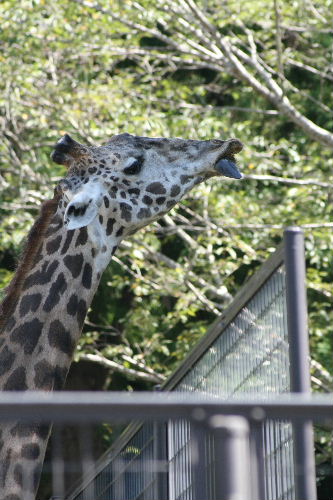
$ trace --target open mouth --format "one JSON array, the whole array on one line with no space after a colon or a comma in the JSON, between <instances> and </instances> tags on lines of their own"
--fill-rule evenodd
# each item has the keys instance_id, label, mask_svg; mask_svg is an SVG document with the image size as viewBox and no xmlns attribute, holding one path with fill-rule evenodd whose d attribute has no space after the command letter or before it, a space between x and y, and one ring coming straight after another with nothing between
<instances>
[{"instance_id":1,"label":"open mouth","mask_svg":"<svg viewBox=\"0 0 333 500\"><path fill-rule=\"evenodd\" d=\"M237 166L236 161L233 155L228 156L230 157L221 156L223 157L219 158L215 164L214 168L217 172L226 177L237 179L241 179L242 175Z\"/></svg>"},{"instance_id":2,"label":"open mouth","mask_svg":"<svg viewBox=\"0 0 333 500\"><path fill-rule=\"evenodd\" d=\"M241 179L242 175L237 166L236 160L234 155L241 151L243 148L243 144L237 139L231 139L226 142L226 147L222 154L218 158L214 166L214 170L220 174L226 177L237 179Z\"/></svg>"}]
</instances>

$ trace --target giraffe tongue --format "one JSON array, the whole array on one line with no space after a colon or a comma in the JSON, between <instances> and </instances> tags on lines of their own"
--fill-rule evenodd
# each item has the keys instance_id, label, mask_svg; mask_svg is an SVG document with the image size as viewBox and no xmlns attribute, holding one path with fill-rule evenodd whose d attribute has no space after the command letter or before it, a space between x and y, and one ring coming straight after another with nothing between
<instances>
[{"instance_id":1,"label":"giraffe tongue","mask_svg":"<svg viewBox=\"0 0 333 500\"><path fill-rule=\"evenodd\" d=\"M227 177L238 179L242 178L242 175L238 169L235 163L230 160L226 159L221 159L216 163L215 168L219 173Z\"/></svg>"}]
</instances>

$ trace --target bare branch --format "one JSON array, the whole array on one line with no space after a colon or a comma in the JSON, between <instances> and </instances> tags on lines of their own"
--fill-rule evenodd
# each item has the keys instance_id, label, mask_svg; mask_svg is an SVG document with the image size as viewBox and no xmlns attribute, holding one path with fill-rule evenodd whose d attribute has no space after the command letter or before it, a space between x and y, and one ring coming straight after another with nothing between
<instances>
[{"instance_id":1,"label":"bare branch","mask_svg":"<svg viewBox=\"0 0 333 500\"><path fill-rule=\"evenodd\" d=\"M312 282L312 283L309 284L309 288L311 288L320 294L331 300L333 299L333 291L330 291L324 288L323 288L321 284L317 284ZM333 227L333 223L332 222L331 227Z\"/></svg>"},{"instance_id":2,"label":"bare branch","mask_svg":"<svg viewBox=\"0 0 333 500\"><path fill-rule=\"evenodd\" d=\"M287 97L283 95L283 90L272 77L269 72L264 69L257 59L250 57L221 35L209 21L193 0L185 0L197 17L214 37L226 58L230 61L238 77L247 83L266 98L272 102L282 113L287 115L292 121L298 125L313 138L325 144L333 149L333 134L327 130L320 127L300 113L291 103ZM247 70L241 60L253 67L266 83L267 87L265 86Z\"/></svg>"},{"instance_id":3,"label":"bare branch","mask_svg":"<svg viewBox=\"0 0 333 500\"><path fill-rule=\"evenodd\" d=\"M307 6L311 12L311 14L322 22L327 22L327 21L315 7L311 0L308 0L307 5Z\"/></svg>"},{"instance_id":4,"label":"bare branch","mask_svg":"<svg viewBox=\"0 0 333 500\"><path fill-rule=\"evenodd\" d=\"M282 57L281 26L281 15L279 3L279 0L274 0L274 4L275 24L276 46L277 58L277 63L278 71L279 75L283 76L284 74L283 64Z\"/></svg>"},{"instance_id":5,"label":"bare branch","mask_svg":"<svg viewBox=\"0 0 333 500\"><path fill-rule=\"evenodd\" d=\"M112 258L113 262L114 260L118 264L136 279L138 279L144 283L145 283L155 290L160 290L161 286L151 280L149 280L143 277L142 274L134 271L120 259L118 257L114 256Z\"/></svg>"},{"instance_id":6,"label":"bare branch","mask_svg":"<svg viewBox=\"0 0 333 500\"><path fill-rule=\"evenodd\" d=\"M198 221L203 222L204 225L201 230L205 230L206 226L209 226L215 230L213 231L226 235L226 229L276 229L284 229L286 225L278 224L228 224L218 225L214 223L210 220L204 219L199 213L193 212L190 208L183 204L182 205L182 209L198 220ZM333 223L310 223L306 224L299 224L302 228L306 229L321 228L329 228L333 227ZM250 247L249 249L250 253L254 252Z\"/></svg>"},{"instance_id":7,"label":"bare branch","mask_svg":"<svg viewBox=\"0 0 333 500\"><path fill-rule=\"evenodd\" d=\"M165 378L158 374L154 374L128 368L120 364L110 360L100 354L79 353L79 360L89 361L103 366L108 369L112 372L120 373L130 379L138 380L142 380L147 382L160 383Z\"/></svg>"},{"instance_id":8,"label":"bare branch","mask_svg":"<svg viewBox=\"0 0 333 500\"><path fill-rule=\"evenodd\" d=\"M105 332L110 334L113 336L118 337L122 337L122 332L116 328L111 325L108 325L108 326L96 324L88 320L85 320L84 325L87 329L92 330L92 329L99 332Z\"/></svg>"},{"instance_id":9,"label":"bare branch","mask_svg":"<svg viewBox=\"0 0 333 500\"><path fill-rule=\"evenodd\" d=\"M129 363L139 368L143 371L150 374L159 379L160 383L164 381L166 377L162 375L155 372L152 368L148 367L145 363L141 362L136 359L125 354L124 355L123 353L122 358Z\"/></svg>"},{"instance_id":10,"label":"bare branch","mask_svg":"<svg viewBox=\"0 0 333 500\"><path fill-rule=\"evenodd\" d=\"M311 379L314 383L327 392L333 392L333 376L327 371L325 367L321 365L322 364L312 358L310 361L310 365L312 373Z\"/></svg>"},{"instance_id":11,"label":"bare branch","mask_svg":"<svg viewBox=\"0 0 333 500\"><path fill-rule=\"evenodd\" d=\"M320 33L327 34L333 33L333 28L321 29L309 25L305 26L287 25L283 24L281 25L282 29L283 29L287 31L299 33L310 32Z\"/></svg>"},{"instance_id":12,"label":"bare branch","mask_svg":"<svg viewBox=\"0 0 333 500\"><path fill-rule=\"evenodd\" d=\"M197 289L190 281L186 280L187 285L197 298L208 310L212 312L217 316L221 315L221 310L217 309L213 304L212 302L208 300L206 296Z\"/></svg>"},{"instance_id":13,"label":"bare branch","mask_svg":"<svg viewBox=\"0 0 333 500\"><path fill-rule=\"evenodd\" d=\"M225 111L232 111L248 113L255 113L273 116L276 116L280 114L277 110L268 110L256 108L249 108L238 106L215 106L207 104L208 105L201 105L184 102L179 102L175 100L170 102L170 99L166 99L150 97L150 102L155 102L169 104L173 101L178 108L190 109L202 111L217 110L222 112ZM207 68L206 64L204 67Z\"/></svg>"},{"instance_id":14,"label":"bare branch","mask_svg":"<svg viewBox=\"0 0 333 500\"><path fill-rule=\"evenodd\" d=\"M71 1L103 13L133 30L144 33L157 38L177 53L192 56L197 60L218 66L221 72L227 69L230 73L249 85L257 92L273 103L277 109L305 131L309 136L333 149L333 133L319 126L302 114L290 101L272 75L274 72L265 65L258 57L254 57L253 42L252 43L252 57L236 46L235 41L222 35L193 0L178 0L187 16L192 15L196 22L196 28L200 37L199 45L195 40L186 39L180 32L178 36L182 41L176 41L173 35L168 36L158 30L130 20L126 17L118 15L109 9L105 9L98 4L93 4L84 0L71 0ZM209 38L210 42L204 45L201 43L202 37L200 33L204 33L204 37ZM220 50L221 56L216 49Z\"/></svg>"},{"instance_id":15,"label":"bare branch","mask_svg":"<svg viewBox=\"0 0 333 500\"><path fill-rule=\"evenodd\" d=\"M175 233L182 239L192 248L196 248L198 247L198 243L182 229L178 227L170 216L166 214L163 218L167 224L169 226L175 229Z\"/></svg>"},{"instance_id":16,"label":"bare branch","mask_svg":"<svg viewBox=\"0 0 333 500\"><path fill-rule=\"evenodd\" d=\"M331 393L332 391L332 385L331 387L327 385L321 380L317 377L313 375L311 375L310 377L312 385L316 386L322 390L320 391L328 392L326 393Z\"/></svg>"},{"instance_id":17,"label":"bare branch","mask_svg":"<svg viewBox=\"0 0 333 500\"><path fill-rule=\"evenodd\" d=\"M269 72L265 70L263 66L258 61L254 61L247 56L239 49L229 46L229 50L233 53L230 57L238 72L239 77L250 85L258 92L273 103L280 111L291 119L295 123L303 129L309 136L333 149L333 134L319 126L307 118L294 107L286 96L284 96L281 88L274 80ZM271 90L264 86L248 71L235 54L244 58L252 65L257 72L264 80Z\"/></svg>"},{"instance_id":18,"label":"bare branch","mask_svg":"<svg viewBox=\"0 0 333 500\"><path fill-rule=\"evenodd\" d=\"M333 75L331 75L326 72L321 71L313 67L296 60L289 58L285 61L291 65L302 69L306 71L310 72L330 81L333 81Z\"/></svg>"},{"instance_id":19,"label":"bare branch","mask_svg":"<svg viewBox=\"0 0 333 500\"><path fill-rule=\"evenodd\" d=\"M333 184L314 180L312 179L294 179L276 176L268 175L244 174L243 178L247 180L266 181L276 182L281 183L294 185L307 186L311 186L325 188L333 188Z\"/></svg>"},{"instance_id":20,"label":"bare branch","mask_svg":"<svg viewBox=\"0 0 333 500\"><path fill-rule=\"evenodd\" d=\"M286 228L284 224L224 224L223 222L222 226L217 229L217 232L225 234L227 229L259 229L257 230L266 229L282 229ZM204 226L182 225L177 225L177 228L182 228L188 231L193 231L202 233L207 232L209 226L216 225L212 223ZM298 224L298 226L304 229L328 228L327 229L333 228L333 223L308 223L306 224ZM173 234L176 232L176 228L158 228L157 231L163 234ZM315 289L324 295L331 297L332 295L327 291L321 290L311 286L311 287ZM250 251L250 253L254 253L254 251Z\"/></svg>"},{"instance_id":21,"label":"bare branch","mask_svg":"<svg viewBox=\"0 0 333 500\"><path fill-rule=\"evenodd\" d=\"M120 245L121 248L132 248L132 242L136 244L140 245L142 252L156 262L160 262L172 269L181 269L185 275L187 273L182 269L180 264L170 258L159 252L151 250L148 245L146 245L141 241L137 241L134 237L129 241L123 240ZM213 286L201 277L197 275L192 271L188 271L188 276L202 287L211 293L220 300L228 301L229 302L232 298L232 296L224 286L219 289Z\"/></svg>"},{"instance_id":22,"label":"bare branch","mask_svg":"<svg viewBox=\"0 0 333 500\"><path fill-rule=\"evenodd\" d=\"M152 46L143 48L131 47L125 47L108 46L108 53L127 57L132 57L138 59L143 56L147 56L152 59L172 63L178 68L185 67L189 69L197 69L204 68L211 69L218 72L222 71L224 67L221 60L215 61L210 58L200 55L200 59L190 58L185 53L183 57L177 56L168 50L164 50L159 47ZM90 55L96 54L100 54L100 47L97 46L92 48ZM73 55L70 59L77 59L78 55ZM200 54L195 54L197 58Z\"/></svg>"},{"instance_id":23,"label":"bare branch","mask_svg":"<svg viewBox=\"0 0 333 500\"><path fill-rule=\"evenodd\" d=\"M176 42L171 38L163 34L158 30L152 28L148 28L147 26L131 21L127 18L123 16L120 16L113 12L112 10L103 8L98 4L93 4L84 0L71 0L71 1L83 6L89 8L107 15L112 19L122 23L126 26L139 32L148 34L158 39L164 43L169 47L181 53L196 56L201 55L201 59L204 55L194 50L189 49L186 45L182 45Z\"/></svg>"},{"instance_id":24,"label":"bare branch","mask_svg":"<svg viewBox=\"0 0 333 500\"><path fill-rule=\"evenodd\" d=\"M282 224L237 224L231 225L227 224L223 224L223 228L228 229L261 229L284 229L286 226ZM333 223L308 223L302 224L298 224L298 226L304 229L329 228L333 228Z\"/></svg>"}]
</instances>

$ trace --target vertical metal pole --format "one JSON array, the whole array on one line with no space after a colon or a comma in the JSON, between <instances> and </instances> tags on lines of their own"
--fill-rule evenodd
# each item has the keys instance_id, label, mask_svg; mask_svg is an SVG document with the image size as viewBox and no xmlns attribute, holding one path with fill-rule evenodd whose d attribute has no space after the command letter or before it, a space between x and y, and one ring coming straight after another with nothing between
<instances>
[{"instance_id":1,"label":"vertical metal pole","mask_svg":"<svg viewBox=\"0 0 333 500\"><path fill-rule=\"evenodd\" d=\"M51 436L52 442L52 460L51 464L52 470L52 489L53 497L56 498L63 499L65 496L65 466L63 444L63 434L62 436L63 428L59 425L54 425Z\"/></svg>"},{"instance_id":2,"label":"vertical metal pole","mask_svg":"<svg viewBox=\"0 0 333 500\"><path fill-rule=\"evenodd\" d=\"M285 252L286 284L287 314L290 357L290 378L291 392L302 393L310 393L309 356L307 321L306 278L304 252L304 238L302 230L297 227L288 227L284 232ZM302 500L317 500L313 439L313 430L311 420L293 424L295 475L296 498Z\"/></svg>"},{"instance_id":3,"label":"vertical metal pole","mask_svg":"<svg viewBox=\"0 0 333 500\"><path fill-rule=\"evenodd\" d=\"M89 476L94 468L93 451L93 443L92 428L87 421L87 424L79 426L80 449L82 464L82 477L85 478ZM83 500L90 500L94 498L95 482L95 478L86 485L83 491Z\"/></svg>"},{"instance_id":4,"label":"vertical metal pole","mask_svg":"<svg viewBox=\"0 0 333 500\"><path fill-rule=\"evenodd\" d=\"M265 470L264 448L263 429L263 422L253 422L252 420L250 427L250 454L251 458L250 463L251 483L252 489L251 498L258 500L266 500L265 478L267 474Z\"/></svg>"},{"instance_id":5,"label":"vertical metal pole","mask_svg":"<svg viewBox=\"0 0 333 500\"><path fill-rule=\"evenodd\" d=\"M247 421L244 417L216 415L209 420L210 427L214 433L215 455L215 488L216 500L247 500L251 499L250 470L249 435L249 426Z\"/></svg>"},{"instance_id":6,"label":"vertical metal pole","mask_svg":"<svg viewBox=\"0 0 333 500\"><path fill-rule=\"evenodd\" d=\"M154 431L154 463L156 468L153 472L156 481L154 481L155 487L155 498L158 498L160 500L168 500L168 473L167 450L167 423L163 422L154 422L153 427Z\"/></svg>"},{"instance_id":7,"label":"vertical metal pole","mask_svg":"<svg viewBox=\"0 0 333 500\"><path fill-rule=\"evenodd\" d=\"M206 429L202 423L191 423L191 466L192 484L193 492L192 496L193 500L200 500L207 499L207 472L206 449L205 441L206 439Z\"/></svg>"}]
</instances>

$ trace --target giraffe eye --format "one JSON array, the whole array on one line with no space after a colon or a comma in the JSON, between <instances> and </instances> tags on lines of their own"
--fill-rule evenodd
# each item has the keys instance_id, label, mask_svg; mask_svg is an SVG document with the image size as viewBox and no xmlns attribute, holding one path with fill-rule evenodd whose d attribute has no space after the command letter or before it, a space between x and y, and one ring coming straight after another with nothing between
<instances>
[{"instance_id":1,"label":"giraffe eye","mask_svg":"<svg viewBox=\"0 0 333 500\"><path fill-rule=\"evenodd\" d=\"M124 173L127 175L133 175L138 174L141 170L142 166L144 162L144 158L142 157L138 157L140 158L136 158L132 164L124 169Z\"/></svg>"}]
</instances>

